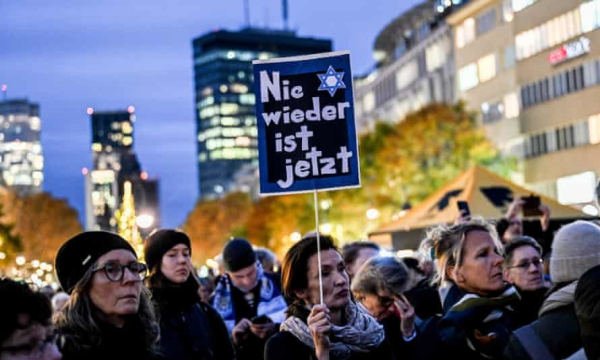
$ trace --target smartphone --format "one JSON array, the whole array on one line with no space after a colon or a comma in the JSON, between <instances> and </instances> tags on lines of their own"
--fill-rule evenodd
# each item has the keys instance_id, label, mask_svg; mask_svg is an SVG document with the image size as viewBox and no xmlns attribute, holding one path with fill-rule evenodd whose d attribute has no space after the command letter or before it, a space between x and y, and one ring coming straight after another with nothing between
<instances>
[{"instance_id":1,"label":"smartphone","mask_svg":"<svg viewBox=\"0 0 600 360\"><path fill-rule=\"evenodd\" d=\"M273 321L266 315L260 315L262 316L257 316L251 319L251 322L254 324L265 324L270 323Z\"/></svg>"},{"instance_id":2,"label":"smartphone","mask_svg":"<svg viewBox=\"0 0 600 360\"><path fill-rule=\"evenodd\" d=\"M469 207L468 202L464 201L457 201L457 206L459 210L459 211L463 213L463 216L471 216L470 208Z\"/></svg>"},{"instance_id":3,"label":"smartphone","mask_svg":"<svg viewBox=\"0 0 600 360\"><path fill-rule=\"evenodd\" d=\"M526 216L524 217L538 216L542 215L542 213L539 209L541 202L540 197L532 194L533 195L531 195L527 197L521 197L524 201L523 208L522 206L523 216Z\"/></svg>"}]
</instances>

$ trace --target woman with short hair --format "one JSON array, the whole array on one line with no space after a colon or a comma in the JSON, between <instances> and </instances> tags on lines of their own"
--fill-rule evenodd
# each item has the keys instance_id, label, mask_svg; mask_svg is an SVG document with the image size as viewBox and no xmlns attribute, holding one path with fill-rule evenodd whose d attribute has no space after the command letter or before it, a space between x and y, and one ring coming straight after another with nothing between
<instances>
[{"instance_id":1,"label":"woman with short hair","mask_svg":"<svg viewBox=\"0 0 600 360\"><path fill-rule=\"evenodd\" d=\"M316 235L309 235L291 247L285 257L282 267L282 284L284 295L292 301L286 312L287 317L281 325L281 331L275 335L266 343L265 356L266 360L347 359L388 359L392 356L384 339L385 335L382 326L351 300L348 277L343 260L331 237L320 235L321 269L318 264L317 243ZM322 276L323 304L320 304L319 272Z\"/></svg>"},{"instance_id":2,"label":"woman with short hair","mask_svg":"<svg viewBox=\"0 0 600 360\"><path fill-rule=\"evenodd\" d=\"M427 239L423 242L422 247L426 252L433 254L437 262L437 273L435 279L439 285L444 314L440 321L431 323L442 342L441 351L447 356L476 359L501 357L504 348L513 329L513 308L519 301L519 296L515 288L505 284L502 271L503 257L503 249L495 230L491 225L481 220L472 220L467 222L451 226L441 225L429 231Z\"/></svg>"},{"instance_id":3,"label":"woman with short hair","mask_svg":"<svg viewBox=\"0 0 600 360\"><path fill-rule=\"evenodd\" d=\"M57 328L64 338L64 345L61 350L65 359L86 359L84 360L125 358L138 359L155 359L158 355L158 345L159 329L155 319L152 303L142 285L147 273L146 265L139 262L135 251L127 241L118 235L101 231L82 232L68 240L58 251L55 261L56 274L63 290L71 296L65 307L56 316L55 320Z\"/></svg>"},{"instance_id":4,"label":"woman with short hair","mask_svg":"<svg viewBox=\"0 0 600 360\"><path fill-rule=\"evenodd\" d=\"M191 243L189 237L182 231L166 229L153 232L144 242L144 248L145 258L152 272L147 282L160 320L161 336L160 342L161 350L166 359L184 359L225 360L234 359L234 352L225 326L219 314L206 303L202 302L198 293L199 284L192 272L191 258Z\"/></svg>"},{"instance_id":5,"label":"woman with short hair","mask_svg":"<svg viewBox=\"0 0 600 360\"><path fill-rule=\"evenodd\" d=\"M368 311L374 317L384 326L386 339L396 358L409 358L412 347L407 344L417 337L414 324L415 318L415 310L403 294L411 285L411 274L402 261L392 257L375 257L368 260L358 271L354 277L351 288L355 297Z\"/></svg>"}]
</instances>

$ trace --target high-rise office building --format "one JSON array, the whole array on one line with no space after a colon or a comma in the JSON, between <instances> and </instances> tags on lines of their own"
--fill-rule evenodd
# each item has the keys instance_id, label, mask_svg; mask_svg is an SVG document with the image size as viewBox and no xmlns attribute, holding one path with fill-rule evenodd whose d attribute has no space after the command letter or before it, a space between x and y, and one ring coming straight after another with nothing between
<instances>
[{"instance_id":1,"label":"high-rise office building","mask_svg":"<svg viewBox=\"0 0 600 360\"><path fill-rule=\"evenodd\" d=\"M39 115L39 105L25 99L0 101L0 183L20 194L29 194L41 192L43 183L43 163L42 148L40 140L41 121Z\"/></svg>"},{"instance_id":2,"label":"high-rise office building","mask_svg":"<svg viewBox=\"0 0 600 360\"><path fill-rule=\"evenodd\" d=\"M134 107L129 107L126 111L98 112L88 108L88 113L91 117L92 125L92 137L93 169L86 174L86 228L90 230L96 230L117 231L117 220L114 213L120 206L123 196L125 180L132 183L137 217L141 216L140 233L144 236L148 235L151 230L160 226L160 218L158 189L158 179L148 180L147 174L141 171L141 167L133 148L134 139L133 134L136 117Z\"/></svg>"},{"instance_id":3,"label":"high-rise office building","mask_svg":"<svg viewBox=\"0 0 600 360\"><path fill-rule=\"evenodd\" d=\"M201 198L214 198L233 189L234 174L246 164L257 164L258 153L256 120L254 107L255 99L253 84L252 60L311 54L331 51L332 44L330 40L298 37L293 31L270 30L247 28L236 32L222 30L209 33L193 40L193 48L195 79L195 94L197 137L197 146L200 194Z\"/></svg>"}]
</instances>

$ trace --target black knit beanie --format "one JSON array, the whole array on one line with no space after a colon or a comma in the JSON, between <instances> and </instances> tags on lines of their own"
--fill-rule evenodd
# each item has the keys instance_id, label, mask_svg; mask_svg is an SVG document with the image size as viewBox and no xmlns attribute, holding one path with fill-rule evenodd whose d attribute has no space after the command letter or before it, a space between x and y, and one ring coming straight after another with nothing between
<instances>
[{"instance_id":1,"label":"black knit beanie","mask_svg":"<svg viewBox=\"0 0 600 360\"><path fill-rule=\"evenodd\" d=\"M84 275L89 268L103 255L113 250L122 249L130 251L137 258L135 251L131 245L119 235L113 233L101 231L87 231L79 234L66 241L61 247L56 255L55 264L56 275L63 290L70 294L75 286Z\"/></svg>"},{"instance_id":2,"label":"black knit beanie","mask_svg":"<svg viewBox=\"0 0 600 360\"><path fill-rule=\"evenodd\" d=\"M144 242L144 254L146 263L151 271L153 270L156 265L160 265L163 255L172 248L179 244L185 244L189 249L191 255L191 242L189 237L183 232L176 230L168 229L164 229L153 232Z\"/></svg>"},{"instance_id":3,"label":"black knit beanie","mask_svg":"<svg viewBox=\"0 0 600 360\"><path fill-rule=\"evenodd\" d=\"M232 238L225 246L223 252L223 262L225 270L229 272L235 272L256 263L257 259L256 255L251 245L247 240L240 238Z\"/></svg>"}]
</instances>

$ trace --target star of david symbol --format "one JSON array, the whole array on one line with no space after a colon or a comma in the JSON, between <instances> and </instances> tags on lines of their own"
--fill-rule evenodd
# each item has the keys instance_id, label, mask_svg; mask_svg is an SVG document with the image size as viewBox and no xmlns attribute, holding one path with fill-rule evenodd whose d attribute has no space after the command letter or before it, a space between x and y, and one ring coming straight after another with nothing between
<instances>
[{"instance_id":1,"label":"star of david symbol","mask_svg":"<svg viewBox=\"0 0 600 360\"><path fill-rule=\"evenodd\" d=\"M326 73L322 74L317 74L321 82L321 83L318 89L320 91L328 91L332 97L333 97L338 89L345 89L346 87L343 81L344 72L336 72L334 68L330 65Z\"/></svg>"}]
</instances>

